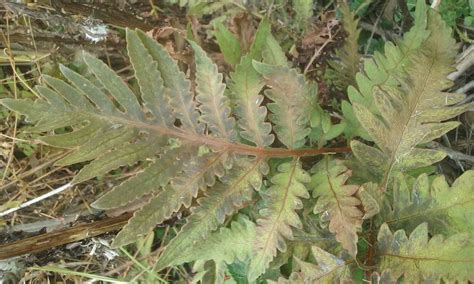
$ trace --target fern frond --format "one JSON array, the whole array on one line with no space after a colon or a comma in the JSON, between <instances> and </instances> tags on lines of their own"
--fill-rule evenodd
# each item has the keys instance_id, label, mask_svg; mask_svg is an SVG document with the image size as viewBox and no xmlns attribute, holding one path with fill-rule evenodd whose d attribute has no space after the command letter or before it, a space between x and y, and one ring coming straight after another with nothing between
<instances>
[{"instance_id":1,"label":"fern frond","mask_svg":"<svg viewBox=\"0 0 474 284\"><path fill-rule=\"evenodd\" d=\"M378 242L378 253L380 257L379 271L389 270L395 279L403 277L404 282L411 283L427 282L436 283L442 279L446 282L465 282L474 280L474 270L472 270L474 263L474 245L469 234L460 234L454 235L445 239L442 235L436 235L429 239L428 228L427 224L423 223L414 230L408 238L403 230L392 233L387 225L383 224L380 230L377 238Z\"/></svg>"},{"instance_id":2,"label":"fern frond","mask_svg":"<svg viewBox=\"0 0 474 284\"><path fill-rule=\"evenodd\" d=\"M238 124L240 130L240 136L258 146L262 147L266 147L272 144L274 140L274 135L269 133L272 131L271 124L265 121L267 114L267 108L261 105L263 101L263 96L259 94L265 85L261 76L252 66L252 59L259 60L261 57L261 53L264 46L264 41L269 34L270 25L268 20L263 20L260 24L255 36L255 40L249 53L241 58L240 63L235 67L235 72L231 74L231 80L230 88L232 101L235 105L235 113L239 119Z\"/></svg>"},{"instance_id":3,"label":"fern frond","mask_svg":"<svg viewBox=\"0 0 474 284\"><path fill-rule=\"evenodd\" d=\"M225 173L222 167L222 162L224 151L220 153L209 153L200 157L189 158L182 165L181 171L171 179L170 184L166 186L155 196L151 198L148 204L137 210L129 222L116 237L113 243L114 247L122 246L132 242L139 236L146 234L152 228L157 224L161 223L172 216L183 204L186 208L190 207L192 201L197 195L199 191L214 184L215 180L215 175L221 176Z\"/></svg>"},{"instance_id":4,"label":"fern frond","mask_svg":"<svg viewBox=\"0 0 474 284\"><path fill-rule=\"evenodd\" d=\"M143 101L143 105L148 109L155 119L154 123L167 127L172 127L174 122L174 114L169 102L171 100L169 92L167 93L157 62L161 62L161 60L156 62L141 40L138 33L126 32L128 56L135 72L135 78L137 79ZM180 80L182 85L186 85L184 77ZM176 76L180 77L181 73L177 70ZM159 51L155 51L158 55Z\"/></svg>"},{"instance_id":5,"label":"fern frond","mask_svg":"<svg viewBox=\"0 0 474 284\"><path fill-rule=\"evenodd\" d=\"M348 262L331 254L324 250L314 245L311 249L312 254L317 264L306 262L296 257L295 258L298 269L290 275L289 280L280 278L277 283L280 284L287 284L324 283L340 283L351 282L349 266L351 261Z\"/></svg>"},{"instance_id":6,"label":"fern frond","mask_svg":"<svg viewBox=\"0 0 474 284\"><path fill-rule=\"evenodd\" d=\"M409 59L421 50L421 46L431 32L426 29L426 16L428 7L423 0L418 0L416 5L414 26L404 36L402 40L398 42L397 46L390 42L387 42L384 47L385 54L375 53L372 60L368 60L364 62L363 72L358 73L355 78L357 83L357 89L352 85L348 87L347 91L351 104L357 103L363 105L373 112L379 114L374 102L375 92L396 87L399 85L399 78L404 77L408 74L406 68L414 63ZM343 101L342 108L346 124L347 122L346 134L350 139L354 136L360 136L366 140L370 140L370 136L368 136L355 116L353 108L349 107L349 103Z\"/></svg>"},{"instance_id":7,"label":"fern frond","mask_svg":"<svg viewBox=\"0 0 474 284\"><path fill-rule=\"evenodd\" d=\"M170 104L174 113L182 125L181 128L194 133L199 134L203 133L204 129L204 125L200 124L198 120L199 116L196 105L191 92L191 86L190 81L186 79L185 75L178 67L178 66L165 49L154 40L141 31L137 30L136 33L151 56L154 61L158 62L157 66L163 81Z\"/></svg>"},{"instance_id":8,"label":"fern frond","mask_svg":"<svg viewBox=\"0 0 474 284\"><path fill-rule=\"evenodd\" d=\"M259 189L261 184L261 177L259 167L262 161L258 160L252 161L238 160L231 173L225 177L223 181L219 182L206 192L206 196L198 199L198 206L193 209L191 215L187 218L187 222L182 228L179 234L168 244L156 265L158 269L184 262L183 253L195 244L203 240L212 231L216 229L218 225L222 224L227 216L232 214L245 205L251 198L254 189Z\"/></svg>"},{"instance_id":9,"label":"fern frond","mask_svg":"<svg viewBox=\"0 0 474 284\"><path fill-rule=\"evenodd\" d=\"M181 170L182 164L180 161L183 157L181 150L173 149L163 154L142 171L127 180L102 196L91 205L95 208L106 210L121 207L138 199L146 195L157 191L168 184L171 178L172 178Z\"/></svg>"},{"instance_id":10,"label":"fern frond","mask_svg":"<svg viewBox=\"0 0 474 284\"><path fill-rule=\"evenodd\" d=\"M234 132L235 120L230 115L230 108L228 98L224 96L225 86L222 82L223 76L217 70L217 66L209 58L199 45L191 41L190 44L194 50L196 66L196 80L197 86L196 88L197 94L196 98L200 104L199 108L201 112L200 120L206 124L211 134L231 142L235 142L237 138L235 131Z\"/></svg>"},{"instance_id":11,"label":"fern frond","mask_svg":"<svg viewBox=\"0 0 474 284\"><path fill-rule=\"evenodd\" d=\"M326 158L319 163L311 170L314 174L311 179L311 187L313 191L313 196L318 199L314 209L314 214L323 214L322 218L329 219L329 231L335 234L337 240L354 258L357 253L357 241L358 239L357 232L361 227L363 214L358 207L362 203L355 195L360 187L356 185L346 185L347 180L352 173L338 160L330 160Z\"/></svg>"},{"instance_id":12,"label":"fern frond","mask_svg":"<svg viewBox=\"0 0 474 284\"><path fill-rule=\"evenodd\" d=\"M338 61L329 61L328 63L336 74L334 82L339 89L344 90L350 85L355 86L356 82L355 78L357 73L359 72L359 68L361 57L358 51L359 49L358 39L361 31L358 27L359 20L356 18L355 14L351 12L347 2L342 1L340 5L340 10L342 14L342 25L347 36L345 39L343 47L336 52L336 57L338 57Z\"/></svg>"},{"instance_id":13,"label":"fern frond","mask_svg":"<svg viewBox=\"0 0 474 284\"><path fill-rule=\"evenodd\" d=\"M408 230L421 222L426 222L428 223L432 233L438 233L449 234L463 232L472 232L474 225L474 198L472 193L474 192L474 171L471 170L466 172L457 179L450 187L443 176L438 176L430 183L427 175L422 175L418 177L414 184L411 199L407 202L403 202L404 198L399 198L399 203L395 207L397 211L390 218L386 218L385 222L393 228L404 228Z\"/></svg>"},{"instance_id":14,"label":"fern frond","mask_svg":"<svg viewBox=\"0 0 474 284\"><path fill-rule=\"evenodd\" d=\"M171 264L180 264L186 262L211 260L217 263L224 262L228 264L236 262L237 260L244 261L250 258L253 252L253 245L250 240L255 239L256 233L256 225L244 217L240 216L237 220L232 222L229 228L224 227L217 231L210 233L206 238L206 242L199 242L199 245L194 244L186 248L184 248L177 254L175 259L171 259ZM161 267L160 265L163 255L160 259L157 267Z\"/></svg>"},{"instance_id":15,"label":"fern frond","mask_svg":"<svg viewBox=\"0 0 474 284\"><path fill-rule=\"evenodd\" d=\"M267 104L267 108L272 112L268 118L275 124L274 130L279 140L286 146L291 149L301 148L305 144L306 138L310 134L309 122L317 91L317 85L305 82L304 76L294 69L290 69L287 67L271 65L253 61L253 66L264 78L267 86L271 88L264 93L274 102Z\"/></svg>"},{"instance_id":16,"label":"fern frond","mask_svg":"<svg viewBox=\"0 0 474 284\"><path fill-rule=\"evenodd\" d=\"M354 109L358 119L377 145L379 150L356 141L351 142L353 151L357 158L365 164L381 164L382 180L385 188L392 172L402 172L430 165L444 158L445 154L441 151L418 148L420 144L427 143L459 125L459 122L441 122L464 112L471 105L454 107L448 106L463 99L463 95L441 92L452 84L446 77L452 70L456 49L455 41L450 37L451 31L442 21L440 16L430 11L428 19L428 27L431 33L418 53L410 57L411 63L407 69L408 79L396 77L401 86L379 86L373 88L374 94L373 99L378 111L374 112L364 105L354 102ZM376 67L379 73L384 73L383 69Z\"/></svg>"},{"instance_id":17,"label":"fern frond","mask_svg":"<svg viewBox=\"0 0 474 284\"><path fill-rule=\"evenodd\" d=\"M302 169L299 161L295 159L291 162L281 164L278 168L278 173L271 178L272 185L265 194L264 199L266 207L260 211L262 217L258 220L257 235L254 246L254 255L251 260L250 269L248 277L250 281L253 281L264 272L278 251L286 251L286 246L285 239L292 239L293 235L291 227L300 228L302 227L299 217L295 211L302 208L302 203L300 199L309 197L305 183L310 182L310 176Z\"/></svg>"}]
</instances>

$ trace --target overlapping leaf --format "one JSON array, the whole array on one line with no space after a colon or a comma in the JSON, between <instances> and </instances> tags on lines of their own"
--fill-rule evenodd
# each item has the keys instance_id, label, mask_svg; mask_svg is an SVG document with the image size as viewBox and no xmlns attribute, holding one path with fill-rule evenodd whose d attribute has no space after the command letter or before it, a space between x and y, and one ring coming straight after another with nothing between
<instances>
[{"instance_id":1,"label":"overlapping leaf","mask_svg":"<svg viewBox=\"0 0 474 284\"><path fill-rule=\"evenodd\" d=\"M310 176L302 169L298 159L288 163L284 163L279 166L278 173L271 178L272 185L265 194L264 199L266 207L260 212L263 217L257 220L258 225L256 238L254 241L254 255L250 263L249 280L253 281L265 271L269 264L277 253L277 250L282 251L286 251L286 246L285 239L292 239L293 234L291 227L301 228L301 222L295 210L301 209L303 204L300 199L309 197L305 184L310 181Z\"/></svg>"},{"instance_id":2,"label":"overlapping leaf","mask_svg":"<svg viewBox=\"0 0 474 284\"><path fill-rule=\"evenodd\" d=\"M328 61L335 74L334 82L337 87L344 90L350 85L355 86L356 84L355 75L359 72L359 68L361 56L358 51L359 47L358 41L360 33L360 29L358 27L358 19L355 18L355 14L351 12L347 3L341 2L340 9L342 16L342 23L346 36L343 47L336 52L337 61Z\"/></svg>"},{"instance_id":3,"label":"overlapping leaf","mask_svg":"<svg viewBox=\"0 0 474 284\"><path fill-rule=\"evenodd\" d=\"M474 191L474 171L471 170L466 172L455 181L451 187L447 183L443 176L438 176L430 183L426 175L422 175L418 177L411 192L411 199L404 203L405 198L399 197L400 205L395 206L396 210L391 217L385 219L385 222L393 228L403 228L410 230L423 221L428 222L430 229L432 233L438 233L449 234L462 232L471 233L474 229ZM407 191L400 194L407 194L411 191Z\"/></svg>"},{"instance_id":4,"label":"overlapping leaf","mask_svg":"<svg viewBox=\"0 0 474 284\"><path fill-rule=\"evenodd\" d=\"M416 228L408 238L404 230L400 230L392 233L386 224L382 225L378 235L378 254L380 255L379 270L382 271L388 270L394 279L398 279L402 276L405 283L438 283L441 278L446 282L456 282L461 283L474 280L474 270L472 270L474 263L474 244L469 234L458 234L445 238L441 235L435 235L430 240L429 236L427 223L423 223Z\"/></svg>"},{"instance_id":5,"label":"overlapping leaf","mask_svg":"<svg viewBox=\"0 0 474 284\"><path fill-rule=\"evenodd\" d=\"M351 174L349 170L343 165L341 161L335 160L324 159L312 169L311 187L313 192L313 196L318 199L313 212L317 214L322 214L322 219L329 219L329 231L335 234L337 240L354 258L357 253L357 241L358 239L357 232L361 227L363 214L359 208L361 202L355 195L359 188L357 185L347 185L346 183Z\"/></svg>"},{"instance_id":6,"label":"overlapping leaf","mask_svg":"<svg viewBox=\"0 0 474 284\"><path fill-rule=\"evenodd\" d=\"M414 17L414 24L410 31L405 34L402 40L398 42L396 46L392 42L387 42L384 47L384 54L376 52L372 60L368 60L364 62L363 72L358 73L355 78L358 86L349 86L348 91L348 96L352 104L357 103L363 105L373 112L379 113L374 103L374 92L379 89L382 90L393 88L398 86L399 78L407 76L406 68L414 63L409 58L419 51L422 44L430 33L426 28L427 7L423 0L418 0ZM364 129L355 117L354 111L348 102L342 101L342 108L344 116L348 125L345 132L348 137L360 136L367 140L371 140Z\"/></svg>"},{"instance_id":7,"label":"overlapping leaf","mask_svg":"<svg viewBox=\"0 0 474 284\"><path fill-rule=\"evenodd\" d=\"M270 121L274 123L274 130L279 140L286 146L291 149L300 148L305 144L306 138L310 132L309 123L311 112L315 103L317 89L317 85L305 81L304 76L294 69L283 66L270 65L253 61L253 66L264 78L267 86L271 88L265 91L266 96L274 102L267 104L267 108L272 112L269 116Z\"/></svg>"},{"instance_id":8,"label":"overlapping leaf","mask_svg":"<svg viewBox=\"0 0 474 284\"><path fill-rule=\"evenodd\" d=\"M429 37L424 41L421 50L415 55L409 57L410 63L407 68L405 77L396 74L392 74L393 85L378 85L372 84L380 79L374 74L374 79L368 79L377 111L372 110L364 104L354 101L354 109L358 119L376 144L378 149L354 140L351 144L353 151L358 159L378 172L385 187L390 178L392 172L402 172L430 165L444 158L445 154L441 151L419 148L418 145L429 142L457 126L459 122L442 122L465 111L469 106L449 106L463 99L464 95L442 92L452 84L446 77L451 72L456 50L455 40L450 37L451 32L436 13L430 11L428 19L428 29L432 31ZM386 69L383 64L373 65L371 72L375 74L384 74ZM393 52L387 48L385 61L390 63ZM393 48L400 53L401 47ZM368 87L359 83L359 87Z\"/></svg>"},{"instance_id":9,"label":"overlapping leaf","mask_svg":"<svg viewBox=\"0 0 474 284\"><path fill-rule=\"evenodd\" d=\"M297 258L296 259L298 270L292 273L288 279L279 278L277 284L294 284L317 283L333 283L350 282L350 273L349 266L352 262L341 259L314 245L311 249L313 256L317 264L301 260Z\"/></svg>"}]
</instances>

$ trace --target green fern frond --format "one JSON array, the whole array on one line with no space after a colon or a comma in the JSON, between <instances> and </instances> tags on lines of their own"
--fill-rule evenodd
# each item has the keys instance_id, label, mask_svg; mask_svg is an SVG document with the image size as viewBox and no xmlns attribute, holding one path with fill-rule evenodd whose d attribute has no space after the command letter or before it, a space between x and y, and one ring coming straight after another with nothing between
<instances>
[{"instance_id":1,"label":"green fern frond","mask_svg":"<svg viewBox=\"0 0 474 284\"><path fill-rule=\"evenodd\" d=\"M269 116L270 121L274 122L274 130L279 140L286 146L291 149L301 148L305 143L306 139L310 132L309 123L311 113L315 100L315 96L317 92L317 85L305 81L304 76L294 69L290 69L287 67L271 65L253 61L253 66L264 78L267 86L271 89L265 91L266 96L274 102L267 104L267 108L272 112Z\"/></svg>"},{"instance_id":2,"label":"green fern frond","mask_svg":"<svg viewBox=\"0 0 474 284\"><path fill-rule=\"evenodd\" d=\"M183 204L186 208L190 207L192 201L197 195L199 191L206 189L208 185L213 185L215 181L215 175L222 176L224 173L222 166L224 152L219 153L209 153L203 156L187 160L182 165L182 170L172 178L169 185L165 186L158 194L150 199L149 203L139 209L129 221L129 223L122 229L113 242L113 246L117 247L122 246L135 241L136 237L145 234L157 224L161 223L172 216Z\"/></svg>"},{"instance_id":3,"label":"green fern frond","mask_svg":"<svg viewBox=\"0 0 474 284\"><path fill-rule=\"evenodd\" d=\"M208 130L214 136L225 139L226 141L235 142L237 138L236 134L234 130L235 124L235 120L230 115L230 108L228 98L224 96L225 86L222 82L223 76L217 70L217 66L213 63L200 46L193 42L189 42L194 50L196 66L196 94L197 92L196 100L200 103L199 108L201 114L199 120L207 125Z\"/></svg>"},{"instance_id":4,"label":"green fern frond","mask_svg":"<svg viewBox=\"0 0 474 284\"><path fill-rule=\"evenodd\" d=\"M294 284L317 283L338 283L353 282L351 281L349 266L352 262L347 262L341 259L314 245L311 249L312 254L317 264L306 262L295 257L298 269L290 275L288 280L282 278L278 279L278 284Z\"/></svg>"},{"instance_id":5,"label":"green fern frond","mask_svg":"<svg viewBox=\"0 0 474 284\"><path fill-rule=\"evenodd\" d=\"M439 15L430 10L428 20L428 28L431 32L418 53L410 57L410 63L407 69L408 79L398 76L394 77L401 86L381 86L373 87L373 97L377 112L373 111L363 104L354 101L354 110L358 119L377 145L378 149L363 144L357 141L352 141L351 146L356 157L362 162L373 167L378 166L375 170L380 172L385 188L392 172L402 172L430 165L442 159L446 156L442 151L419 148L420 144L427 143L459 125L459 122L442 122L464 112L470 105L454 107L448 106L458 102L463 99L464 95L441 92L452 84L446 77L452 70L456 49L455 41L451 37L451 31L442 21ZM381 66L371 72L385 73ZM391 55L391 51L387 50L387 56Z\"/></svg>"},{"instance_id":6,"label":"green fern frond","mask_svg":"<svg viewBox=\"0 0 474 284\"><path fill-rule=\"evenodd\" d=\"M117 186L97 200L92 205L94 208L106 210L123 206L136 200L148 194L154 193L161 188L167 185L172 178L181 170L182 164L179 160L183 158L180 150L172 149L163 154L142 171L136 175Z\"/></svg>"},{"instance_id":7,"label":"green fern frond","mask_svg":"<svg viewBox=\"0 0 474 284\"><path fill-rule=\"evenodd\" d=\"M286 251L286 246L285 239L292 239L293 235L291 227L301 228L301 222L295 210L302 209L302 203L300 199L309 197L305 183L310 182L310 176L302 169L299 161L295 159L291 162L281 164L278 168L278 173L271 178L272 185L265 194L264 199L266 208L260 211L262 216L258 221L257 234L254 246L254 255L252 258L248 275L249 280L253 281L264 272L278 251Z\"/></svg>"},{"instance_id":8,"label":"green fern frond","mask_svg":"<svg viewBox=\"0 0 474 284\"><path fill-rule=\"evenodd\" d=\"M262 106L263 96L259 94L265 85L261 76L252 66L252 59L257 60L261 60L261 53L265 43L265 39L269 34L270 25L268 20L263 20L260 24L255 36L255 40L249 53L241 58L240 62L236 67L235 72L231 74L231 83L229 87L231 92L230 97L235 106L234 110L239 119L238 124L240 130L240 136L258 146L263 147L271 145L274 140L274 135L270 134L271 130L271 124L265 121L267 115L267 111L266 107Z\"/></svg>"},{"instance_id":9,"label":"green fern frond","mask_svg":"<svg viewBox=\"0 0 474 284\"><path fill-rule=\"evenodd\" d=\"M393 228L404 228L408 230L421 222L428 222L430 228L432 233L438 233L449 234L463 232L470 233L474 228L474 199L473 195L474 189L474 171L471 170L466 172L457 179L450 187L443 176L436 177L431 183L426 175L422 175L418 177L414 184L411 199L407 202L403 202L404 198L399 198L401 204L394 206L397 211L390 218L386 218L385 222ZM398 194L406 194L407 190Z\"/></svg>"},{"instance_id":10,"label":"green fern frond","mask_svg":"<svg viewBox=\"0 0 474 284\"><path fill-rule=\"evenodd\" d=\"M318 199L314 209L314 214L322 214L321 218L326 220L329 219L329 231L335 235L338 242L354 257L357 255L357 243L358 239L357 232L361 228L363 213L358 207L362 203L355 195L360 187L356 185L346 185L347 180L351 174L347 167L344 166L341 161L335 160L330 160L326 158L316 165L311 171L314 174L311 179L311 187L313 191L313 196Z\"/></svg>"},{"instance_id":11,"label":"green fern frond","mask_svg":"<svg viewBox=\"0 0 474 284\"><path fill-rule=\"evenodd\" d=\"M209 232L213 231L221 224L225 221L225 217L234 213L245 205L251 198L254 189L259 189L261 185L260 165L262 161L260 160L251 161L239 160L232 170L223 181L218 183L206 192L206 196L198 199L199 206L193 208L192 213L187 219L187 223L182 228L178 235L168 244L156 265L159 269L171 265L180 264L186 260L183 256L183 252L203 241L208 236ZM220 259L212 259L217 262Z\"/></svg>"},{"instance_id":12,"label":"green fern frond","mask_svg":"<svg viewBox=\"0 0 474 284\"><path fill-rule=\"evenodd\" d=\"M363 105L373 112L379 114L374 102L375 93L388 89L395 88L399 85L399 78L404 77L408 74L406 68L414 63L409 59L419 52L422 44L431 32L426 29L427 6L423 0L418 0L416 5L414 26L404 36L402 40L398 42L396 46L390 42L385 43L384 50L384 54L376 52L371 60L365 60L363 67L363 72L359 72L355 77L357 87L350 85L347 90L348 96L352 104L358 103ZM346 136L350 137L359 136L367 140L372 140L361 125L363 123L358 121L350 104L344 101L342 104L342 110L347 124L346 131Z\"/></svg>"},{"instance_id":13,"label":"green fern frond","mask_svg":"<svg viewBox=\"0 0 474 284\"><path fill-rule=\"evenodd\" d=\"M211 260L217 263L223 262L230 264L238 261L244 261L250 258L253 252L253 245L251 241L248 241L255 239L256 233L256 225L241 215L237 220L232 222L229 228L224 227L217 231L210 233L206 238L205 242L199 242L199 246L195 244L188 247L184 248L171 260L173 264L180 264L186 262L190 262L198 260L202 261ZM159 259L158 268L162 262L163 257Z\"/></svg>"},{"instance_id":14,"label":"green fern frond","mask_svg":"<svg viewBox=\"0 0 474 284\"><path fill-rule=\"evenodd\" d=\"M329 61L329 64L335 73L335 78L334 83L339 89L344 90L350 85L355 86L356 82L355 78L360 68L359 68L361 57L358 51L359 49L358 39L361 31L358 27L359 20L355 18L355 14L350 11L348 4L343 1L341 2L340 9L342 16L342 25L347 36L345 39L343 47L336 52L336 57L338 57L338 61Z\"/></svg>"},{"instance_id":15,"label":"green fern frond","mask_svg":"<svg viewBox=\"0 0 474 284\"><path fill-rule=\"evenodd\" d=\"M423 223L414 230L408 238L404 231L400 230L392 233L386 224L382 225L377 238L378 242L378 253L380 257L379 267L379 271L389 270L395 281L403 275L403 281L407 283L418 283L422 282L429 283L437 283L442 279L446 282L453 283L457 281L461 283L474 280L474 270L472 270L474 263L474 245L469 234L459 234L451 236L445 239L442 235L436 235L429 239L428 228L427 224Z\"/></svg>"}]
</instances>

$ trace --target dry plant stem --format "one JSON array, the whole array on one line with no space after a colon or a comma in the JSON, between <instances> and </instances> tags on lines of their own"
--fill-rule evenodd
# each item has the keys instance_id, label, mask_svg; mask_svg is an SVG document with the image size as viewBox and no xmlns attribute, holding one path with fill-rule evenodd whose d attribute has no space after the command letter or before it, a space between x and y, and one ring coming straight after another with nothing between
<instances>
[{"instance_id":1,"label":"dry plant stem","mask_svg":"<svg viewBox=\"0 0 474 284\"><path fill-rule=\"evenodd\" d=\"M332 35L331 30L328 26L329 32L329 39L324 42L321 46L321 47L317 49L307 64L304 70L303 74L306 75L306 74L313 63L316 59L320 55L325 46L334 40L332 40Z\"/></svg>"},{"instance_id":2,"label":"dry plant stem","mask_svg":"<svg viewBox=\"0 0 474 284\"><path fill-rule=\"evenodd\" d=\"M10 39L8 31L9 27L9 21L8 16L6 20L7 32L7 38L2 31L2 37L6 47L6 52L13 72L16 72L16 68L12 53L11 52ZM15 144L15 140L12 140L12 145L6 165L1 179L1 183L3 183L7 175L8 171L9 168L13 159L14 153ZM12 137L16 138L18 115L17 113L14 113L14 123ZM17 95L16 76L13 76L13 88L14 98L17 99Z\"/></svg>"},{"instance_id":3,"label":"dry plant stem","mask_svg":"<svg viewBox=\"0 0 474 284\"><path fill-rule=\"evenodd\" d=\"M440 5L442 0L434 0L432 4L431 3L431 8L437 10L438 6Z\"/></svg>"},{"instance_id":4,"label":"dry plant stem","mask_svg":"<svg viewBox=\"0 0 474 284\"><path fill-rule=\"evenodd\" d=\"M21 205L11 208L2 212L0 212L0 217L10 214L19 210L22 209L39 202L47 198L62 192L63 191L72 187L72 183L68 183L64 185L49 192L38 197L21 204Z\"/></svg>"},{"instance_id":5,"label":"dry plant stem","mask_svg":"<svg viewBox=\"0 0 474 284\"><path fill-rule=\"evenodd\" d=\"M45 168L52 165L53 164L58 160L64 157L71 152L69 152L68 150L68 152L55 155L49 156L47 161L42 164L23 173L18 175L16 179L0 187L0 191L4 191L8 189L14 185L21 180L28 177Z\"/></svg>"},{"instance_id":6,"label":"dry plant stem","mask_svg":"<svg viewBox=\"0 0 474 284\"><path fill-rule=\"evenodd\" d=\"M433 149L437 149L441 150L447 154L451 159L458 161L467 161L473 164L474 164L474 156L468 155L465 154L451 149L451 148L446 147L439 143L435 141L432 141L429 146L429 147Z\"/></svg>"},{"instance_id":7,"label":"dry plant stem","mask_svg":"<svg viewBox=\"0 0 474 284\"><path fill-rule=\"evenodd\" d=\"M367 55L369 50L370 45L374 35L376 33L375 31L378 25L378 24L382 17L383 13L380 13L380 14L377 18L373 26L373 31L372 29L371 34L367 42L367 45L364 52L364 55ZM385 10L385 9L389 2L387 0L387 3L385 3L382 9L382 11Z\"/></svg>"},{"instance_id":8,"label":"dry plant stem","mask_svg":"<svg viewBox=\"0 0 474 284\"><path fill-rule=\"evenodd\" d=\"M457 60L456 67L457 71L454 72L448 75L449 79L454 81L457 79L474 65L474 45L472 45L464 51L463 52L459 57Z\"/></svg>"},{"instance_id":9,"label":"dry plant stem","mask_svg":"<svg viewBox=\"0 0 474 284\"><path fill-rule=\"evenodd\" d=\"M458 89L454 92L458 93L465 93L469 91L474 88L474 80L471 81ZM467 96L465 100L462 101L468 101L466 102L472 101L472 94L468 96Z\"/></svg>"},{"instance_id":10,"label":"dry plant stem","mask_svg":"<svg viewBox=\"0 0 474 284\"><path fill-rule=\"evenodd\" d=\"M129 218L131 218L132 213L128 213L120 216L86 224L79 225L69 228L28 238L11 243L0 245L0 259L5 259L31 253L36 253L47 250L54 247L96 236L109 232L118 230L127 223Z\"/></svg>"}]
</instances>

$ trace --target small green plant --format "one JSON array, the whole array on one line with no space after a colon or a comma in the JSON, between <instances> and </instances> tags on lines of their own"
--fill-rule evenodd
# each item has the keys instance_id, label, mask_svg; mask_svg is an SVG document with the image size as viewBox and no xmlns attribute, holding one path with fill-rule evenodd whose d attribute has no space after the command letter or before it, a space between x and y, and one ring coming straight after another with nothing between
<instances>
[{"instance_id":1,"label":"small green plant","mask_svg":"<svg viewBox=\"0 0 474 284\"><path fill-rule=\"evenodd\" d=\"M351 146L353 156L325 156L317 162L307 162L301 157L347 152L348 148L314 148L313 139L322 147L331 137L317 135L341 126L333 124L317 101L317 85L289 66L270 33L269 21L262 19L249 52L231 60L236 66L225 84L215 65L195 42L189 41L195 60L195 88L162 46L140 31L127 30L127 49L140 89L139 94L133 93L115 72L93 56L83 52L84 61L94 78L90 80L64 66L60 68L65 81L44 75L44 84L35 88L41 98L34 100L1 99L1 104L24 115L34 126L29 131L47 134L38 138L45 144L75 150L56 164L63 166L90 161L72 180L72 184L78 184L125 165L135 165L142 170L105 194L91 205L106 210L126 205L138 198L149 196L149 202L138 210L114 240L113 246L120 247L132 243L178 212L189 212L184 223L174 224L178 232L170 241L164 240L164 250L154 267L157 271L186 263L194 263L195 281L222 283L229 276L241 282L321 283L370 280L386 283L402 280L407 283L474 281L474 245L472 239L474 209L473 186L474 171L467 171L450 186L442 176L430 175L423 169L443 159L447 155L441 151L428 149L423 146L458 126L458 122L448 121L473 105L451 106L463 100L464 95L443 92L451 83L445 78L452 70L456 49L450 30L435 11L431 10L420 0L417 5L414 26L398 44L386 43L384 54L378 53L359 70L343 77L350 101L343 106L347 127L353 127ZM53 132L69 126L74 130L60 135Z\"/></svg>"}]
</instances>

